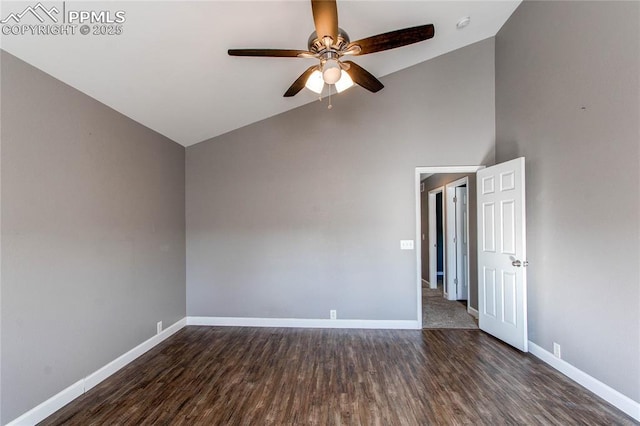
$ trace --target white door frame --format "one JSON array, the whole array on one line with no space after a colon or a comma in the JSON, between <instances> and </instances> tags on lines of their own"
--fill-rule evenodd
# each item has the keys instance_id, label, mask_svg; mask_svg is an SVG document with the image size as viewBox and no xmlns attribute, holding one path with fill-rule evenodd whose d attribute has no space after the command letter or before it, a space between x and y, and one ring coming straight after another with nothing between
<instances>
[{"instance_id":1,"label":"white door frame","mask_svg":"<svg viewBox=\"0 0 640 426\"><path fill-rule=\"evenodd\" d=\"M429 238L428 242L429 246L429 284L431 289L437 289L437 220L436 206L437 194L442 193L442 202L444 205L444 186L441 186L428 192L428 216ZM443 213L441 218L442 224L442 229L445 229L445 217ZM443 237L443 254L446 249L446 242ZM446 282L446 271L445 269L443 278L443 282ZM445 212L443 208L441 212Z\"/></svg>"},{"instance_id":2,"label":"white door frame","mask_svg":"<svg viewBox=\"0 0 640 426\"><path fill-rule=\"evenodd\" d=\"M443 284L444 297L450 300L458 300L458 295L457 291L450 291L455 285L453 281L457 274L452 273L447 274L448 271L456 271L457 265L456 266L457 259L456 246L452 239L456 236L454 196L455 198L455 188L464 185L469 189L469 180L467 176L446 184L446 228L446 246L449 250L445 252L446 258L445 275L447 279L443 280ZM467 301L469 301L469 284L467 281ZM469 246L467 243L467 259L469 259ZM469 219L469 206L467 202L467 217ZM469 269L469 265L467 265L467 272Z\"/></svg>"},{"instance_id":3,"label":"white door frame","mask_svg":"<svg viewBox=\"0 0 640 426\"><path fill-rule=\"evenodd\" d=\"M470 272L470 251L471 247L470 242L470 217L469 213L470 195L470 189L468 186L464 188L464 200L465 210L464 215L460 218L456 218L457 221L462 221L464 230L463 240L466 251L463 253L465 261L464 267L466 276L465 277L466 292L461 295L459 291L457 295L458 300L462 300L463 294L467 302L467 309L469 308L470 296L471 270ZM461 193L461 188L456 188L456 193ZM460 270L459 264L456 270Z\"/></svg>"},{"instance_id":4,"label":"white door frame","mask_svg":"<svg viewBox=\"0 0 640 426\"><path fill-rule=\"evenodd\" d=\"M422 230L421 227L421 193L420 189L421 179L421 174L454 173L475 173L479 170L486 167L482 165L477 165L473 166L434 166L416 167L414 181L415 192L416 220L416 236L415 241L421 241ZM416 269L417 319L420 329L422 326L422 277L421 244L415 244L416 250Z\"/></svg>"}]
</instances>

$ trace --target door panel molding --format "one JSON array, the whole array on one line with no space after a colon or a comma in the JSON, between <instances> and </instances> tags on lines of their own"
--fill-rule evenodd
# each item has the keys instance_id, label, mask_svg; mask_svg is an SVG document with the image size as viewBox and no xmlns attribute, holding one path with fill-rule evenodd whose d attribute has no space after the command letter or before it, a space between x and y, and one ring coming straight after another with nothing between
<instances>
[{"instance_id":1,"label":"door panel molding","mask_svg":"<svg viewBox=\"0 0 640 426\"><path fill-rule=\"evenodd\" d=\"M482 229L478 236L478 255L479 289L479 325L482 330L525 352L528 352L526 257L525 161L523 157L480 170L477 175L478 191L477 210ZM493 271L490 277L486 274L489 270Z\"/></svg>"}]
</instances>

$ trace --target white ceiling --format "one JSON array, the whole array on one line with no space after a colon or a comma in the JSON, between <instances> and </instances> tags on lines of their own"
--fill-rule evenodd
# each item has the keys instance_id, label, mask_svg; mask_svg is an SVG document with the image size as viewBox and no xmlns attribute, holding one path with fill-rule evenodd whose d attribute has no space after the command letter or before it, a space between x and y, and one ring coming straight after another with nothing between
<instances>
[{"instance_id":1,"label":"white ceiling","mask_svg":"<svg viewBox=\"0 0 640 426\"><path fill-rule=\"evenodd\" d=\"M227 56L227 48L277 48L306 49L307 38L314 29L309 1L262 1L151 1L121 2L110 1L66 2L66 10L123 10L127 14L121 35L103 36L78 34L71 36L1 36L0 43L3 49L133 119L183 145L188 146L316 100L318 96L305 89L292 99L281 97L288 87L315 60L294 58L248 58ZM339 24L354 40L397 29L430 23L435 25L435 38L414 45L352 59L378 78L483 39L494 36L521 1L342 1L338 3ZM19 12L34 2L3 2L0 14L4 19L10 12ZM456 29L456 23L465 16L471 16L471 24L463 30ZM62 10L61 2L42 2L49 7L56 5ZM365 90L358 87L349 90Z\"/></svg>"}]
</instances>

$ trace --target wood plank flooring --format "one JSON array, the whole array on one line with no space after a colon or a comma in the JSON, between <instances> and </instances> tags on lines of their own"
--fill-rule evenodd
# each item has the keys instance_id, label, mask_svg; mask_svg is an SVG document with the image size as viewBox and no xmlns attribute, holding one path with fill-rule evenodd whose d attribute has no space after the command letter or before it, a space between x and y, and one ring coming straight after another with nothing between
<instances>
[{"instance_id":1,"label":"wood plank flooring","mask_svg":"<svg viewBox=\"0 0 640 426\"><path fill-rule=\"evenodd\" d=\"M634 424L632 419L531 356L522 354L478 330L433 330L413 331L379 330L228 328L188 326L184 329L84 395L43 421L42 425L343 425L558 424L619 425Z\"/></svg>"}]
</instances>

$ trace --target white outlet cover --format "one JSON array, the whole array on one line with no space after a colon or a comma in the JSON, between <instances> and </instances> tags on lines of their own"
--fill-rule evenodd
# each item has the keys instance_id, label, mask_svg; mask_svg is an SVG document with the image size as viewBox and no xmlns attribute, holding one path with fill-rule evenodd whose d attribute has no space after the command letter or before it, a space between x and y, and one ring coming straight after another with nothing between
<instances>
[{"instance_id":1,"label":"white outlet cover","mask_svg":"<svg viewBox=\"0 0 640 426\"><path fill-rule=\"evenodd\" d=\"M413 250L414 248L414 240L401 240L400 243L400 249L403 250Z\"/></svg>"}]
</instances>

